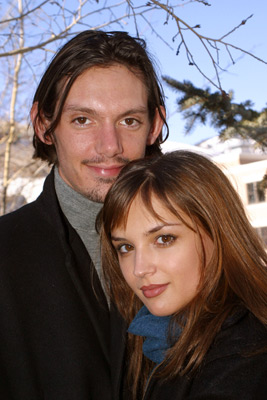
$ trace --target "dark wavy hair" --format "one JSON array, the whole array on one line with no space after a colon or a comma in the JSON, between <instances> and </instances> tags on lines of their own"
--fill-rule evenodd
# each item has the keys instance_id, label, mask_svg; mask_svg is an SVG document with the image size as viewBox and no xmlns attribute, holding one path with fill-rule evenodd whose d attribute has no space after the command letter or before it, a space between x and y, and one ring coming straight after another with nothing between
<instances>
[{"instance_id":1,"label":"dark wavy hair","mask_svg":"<svg viewBox=\"0 0 267 400\"><path fill-rule=\"evenodd\" d=\"M204 245L202 249L200 281L196 297L173 317L173 323L179 323L184 327L178 342L169 350L168 358L161 373L167 380L177 375L194 371L201 363L223 322L239 308L244 306L249 310L263 323L267 324L267 254L260 239L249 222L241 200L225 174L211 161L203 156L192 152L180 150L151 159L136 160L128 164L122 171L107 195L98 221L102 244L102 266L107 290L110 294L111 301L115 303L125 319L129 324L141 306L141 302L127 284L121 272L117 255L111 240L111 233L114 228L126 225L129 209L137 194L151 214L159 218L152 206L152 196L156 196L163 206L183 221L178 209L191 218L192 226L201 239L200 227L212 239L214 247L210 262L206 263L205 258ZM138 386L145 382L151 365L142 355L142 338L128 334L128 343L129 377L135 397Z\"/></svg>"},{"instance_id":2,"label":"dark wavy hair","mask_svg":"<svg viewBox=\"0 0 267 400\"><path fill-rule=\"evenodd\" d=\"M140 79L141 79L147 89L149 118L152 124L157 109L165 125L167 131L164 140L162 131L153 145L147 146L146 155L160 154L160 145L168 136L168 126L164 115L161 110L161 105L165 108L163 92L160 84L151 58L146 49L145 41L141 39L131 37L125 32L106 32L94 30L86 30L76 36L64 45L52 60L41 80L34 96L33 103L38 102L38 111L33 126L35 128L37 122L43 123L44 118L51 123L47 128L44 136L48 138L52 135L60 120L64 104L68 94L75 80L86 70L94 66L107 67L117 64L125 66ZM57 156L55 146L46 144L42 142L34 130L33 144L35 149L34 158L40 158L47 161L52 164L57 162Z\"/></svg>"}]
</instances>

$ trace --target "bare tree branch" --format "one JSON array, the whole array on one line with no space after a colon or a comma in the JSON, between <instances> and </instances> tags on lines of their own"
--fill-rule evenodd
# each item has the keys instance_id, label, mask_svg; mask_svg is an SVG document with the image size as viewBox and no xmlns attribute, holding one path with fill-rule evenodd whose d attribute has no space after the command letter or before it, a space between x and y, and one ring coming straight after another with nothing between
<instances>
[{"instance_id":1,"label":"bare tree branch","mask_svg":"<svg viewBox=\"0 0 267 400\"><path fill-rule=\"evenodd\" d=\"M0 63L1 83L2 89L0 99L0 115L7 123L2 129L0 140L1 150L5 147L6 155L5 166L0 168L0 176L5 171L4 185L5 197L7 188L13 178L18 173L10 170L9 166L12 142L19 136L17 128L20 121L26 122L31 102L31 93L24 89L34 84L39 80L41 73L50 60L51 52L53 55L66 39L86 29L96 30L116 27L122 30L129 28L129 32L135 31L137 37L144 37L147 30L178 55L183 51L189 65L196 68L200 75L223 94L220 76L223 70L220 64L224 54L233 65L236 59L236 51L249 56L265 64L267 62L244 49L231 43L229 37L249 21L251 15L219 38L213 38L200 34L199 25L193 26L179 16L179 7L194 3L205 6L212 5L206 0L167 0L163 1L111 0L102 1L92 0L66 0L62 1L36 0L11 0L0 8L7 14L0 19L0 56L4 62ZM191 39L196 38L202 53L207 55L207 62L204 66L198 60L197 54L192 51ZM155 18L164 25L173 23L173 42L166 37L164 30L156 29ZM24 171L24 166L19 165L18 171ZM210 64L212 68L211 77L208 72ZM28 168L32 167L31 163L27 162ZM14 164L11 159L11 170ZM25 131L23 138L27 135Z\"/></svg>"},{"instance_id":2,"label":"bare tree branch","mask_svg":"<svg viewBox=\"0 0 267 400\"><path fill-rule=\"evenodd\" d=\"M6 143L4 162L3 188L1 208L3 215L6 210L6 197L8 185L9 172L10 168L10 157L11 147L13 143L14 139L15 125L15 111L17 96L18 88L19 82L18 84L18 79L22 61L22 54L19 54L17 57L16 63L14 71L14 76L13 87L10 106L10 123L8 139ZM24 44L24 19L20 17L19 22L20 27L19 32L20 36L19 40L19 44L22 48ZM22 16L22 0L18 0L18 6L19 12Z\"/></svg>"},{"instance_id":3,"label":"bare tree branch","mask_svg":"<svg viewBox=\"0 0 267 400\"><path fill-rule=\"evenodd\" d=\"M174 13L173 8L167 4L165 4L156 0L151 0L147 5L151 3L155 5L164 10L167 14L167 16L171 16L176 22L178 30L178 34L181 38L181 42L178 47L178 51L182 44L185 48L186 52L189 62L189 65L194 65L198 70L202 76L209 81L212 85L216 87L222 91L221 81L219 75L219 65L210 51L207 45L207 43L210 47L212 42L218 56L218 43L224 46L231 60L233 60L230 50L230 48L237 50L248 55L265 64L267 64L267 61L266 61L250 52L240 47L224 41L223 39L228 36L236 30L242 26L246 24L247 20L253 16L251 15L230 31L218 39L212 38L199 34L196 29L200 26L192 27ZM216 78L217 84L209 78L207 76L199 66L195 63L192 55L182 32L185 28L192 32L200 41L211 61L215 71ZM202 2L204 5L210 5L206 2Z\"/></svg>"},{"instance_id":4,"label":"bare tree branch","mask_svg":"<svg viewBox=\"0 0 267 400\"><path fill-rule=\"evenodd\" d=\"M25 18L36 11L46 4L49 3L50 0L46 0L34 8L25 13L22 14L17 17L7 19L0 21L0 25L3 24L9 24L11 22L17 21Z\"/></svg>"}]
</instances>

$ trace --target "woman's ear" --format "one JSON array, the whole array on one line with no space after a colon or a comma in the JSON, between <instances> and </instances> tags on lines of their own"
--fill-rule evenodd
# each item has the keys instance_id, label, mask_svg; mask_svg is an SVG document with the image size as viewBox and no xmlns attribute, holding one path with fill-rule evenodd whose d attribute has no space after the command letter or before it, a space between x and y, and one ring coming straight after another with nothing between
<instances>
[{"instance_id":1,"label":"woman's ear","mask_svg":"<svg viewBox=\"0 0 267 400\"><path fill-rule=\"evenodd\" d=\"M30 114L32 124L36 135L39 139L39 140L48 145L54 144L53 143L51 137L44 136L47 129L48 123L45 119L41 119L38 115L38 102L34 102L31 109Z\"/></svg>"}]
</instances>

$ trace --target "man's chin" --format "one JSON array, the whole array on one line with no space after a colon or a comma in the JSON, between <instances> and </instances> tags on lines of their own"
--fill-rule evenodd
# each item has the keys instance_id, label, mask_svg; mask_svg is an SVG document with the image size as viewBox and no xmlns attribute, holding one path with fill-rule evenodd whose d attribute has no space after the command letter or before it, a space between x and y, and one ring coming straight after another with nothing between
<instances>
[{"instance_id":1,"label":"man's chin","mask_svg":"<svg viewBox=\"0 0 267 400\"><path fill-rule=\"evenodd\" d=\"M89 190L85 193L83 195L89 199L91 201L99 203L103 203L108 192L113 183L115 182L116 178L100 178L94 189Z\"/></svg>"}]
</instances>

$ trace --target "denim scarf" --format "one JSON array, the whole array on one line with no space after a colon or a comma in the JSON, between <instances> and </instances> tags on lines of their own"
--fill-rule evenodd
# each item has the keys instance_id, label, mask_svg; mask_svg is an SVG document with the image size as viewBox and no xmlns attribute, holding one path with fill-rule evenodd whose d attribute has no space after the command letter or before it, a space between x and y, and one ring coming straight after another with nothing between
<instances>
[{"instance_id":1,"label":"denim scarf","mask_svg":"<svg viewBox=\"0 0 267 400\"><path fill-rule=\"evenodd\" d=\"M143 354L152 361L158 364L164 360L166 352L172 345L168 340L168 330L171 317L169 316L160 317L152 315L144 305L139 311L131 323L128 329L128 332L136 335L145 337L145 340L143 344ZM179 336L181 332L180 329L176 328L176 341Z\"/></svg>"}]
</instances>

